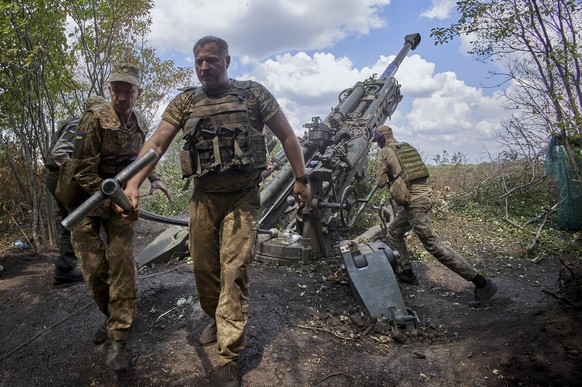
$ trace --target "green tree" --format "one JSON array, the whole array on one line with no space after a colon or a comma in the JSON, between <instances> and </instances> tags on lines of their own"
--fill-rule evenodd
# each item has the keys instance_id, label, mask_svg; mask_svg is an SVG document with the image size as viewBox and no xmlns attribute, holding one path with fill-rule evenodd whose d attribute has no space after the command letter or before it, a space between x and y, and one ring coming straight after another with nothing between
<instances>
[{"instance_id":1,"label":"green tree","mask_svg":"<svg viewBox=\"0 0 582 387\"><path fill-rule=\"evenodd\" d=\"M66 53L67 45L65 30L65 14L61 12L57 1L32 0L17 2L3 2L0 6L0 49L3 54L0 60L0 149L12 171L13 181L18 187L21 195L9 198L4 204L4 211L15 211L23 206L29 210L32 223L31 231L35 242L44 238L42 224L41 199L44 186L42 182L43 160L50 137L54 130L53 118L58 108L58 98L68 91L70 73L71 57Z\"/></svg>"},{"instance_id":2,"label":"green tree","mask_svg":"<svg viewBox=\"0 0 582 387\"><path fill-rule=\"evenodd\" d=\"M171 92L177 88L189 85L193 76L193 68L176 67L173 61L158 58L156 50L148 44L147 38L150 32L151 22L149 12L153 5L152 0L118 0L112 1L79 0L63 2L63 6L72 21L69 36L73 52L79 61L75 74L76 81L79 86L71 100L83 101L91 95L108 96L108 85L107 80L113 64L123 62L134 63L143 70L143 92L137 104L150 126L160 109L171 97Z\"/></svg>"},{"instance_id":3,"label":"green tree","mask_svg":"<svg viewBox=\"0 0 582 387\"><path fill-rule=\"evenodd\" d=\"M144 75L144 92L140 100L140 107L151 124L160 107L170 95L172 89L190 84L194 70L176 67L172 61L162 61L147 41L151 23L149 13L154 2L139 0L21 0L0 3L0 48L3 54L0 60L0 164L9 167L12 178L0 191L4 212L12 212L23 215L17 220L30 222L30 231L36 244L46 241L46 219L52 212L52 199L46 193L44 187L44 165L50 142L59 121L69 116L81 114L84 101L91 95L108 96L107 81L113 63L130 62L142 67ZM14 187L21 195L10 195ZM47 224L53 224L55 219L49 219Z\"/></svg>"},{"instance_id":4,"label":"green tree","mask_svg":"<svg viewBox=\"0 0 582 387\"><path fill-rule=\"evenodd\" d=\"M581 65L581 53L580 42L582 27L581 3L577 0L462 0L457 2L457 9L460 16L458 22L444 28L435 28L430 32L438 44L444 44L456 37L469 37L471 44L470 54L483 61L493 60L502 65L506 71L494 73L503 78L501 82L510 82L512 87L507 88L508 107L516 112L504 124L505 133L504 137L509 145L526 155L532 151L536 154L543 150L549 136L557 136L563 139L575 140L582 138L582 90L580 85ZM576 169L576 151L568 141L563 141L570 163ZM578 178L582 173L578 170Z\"/></svg>"}]
</instances>

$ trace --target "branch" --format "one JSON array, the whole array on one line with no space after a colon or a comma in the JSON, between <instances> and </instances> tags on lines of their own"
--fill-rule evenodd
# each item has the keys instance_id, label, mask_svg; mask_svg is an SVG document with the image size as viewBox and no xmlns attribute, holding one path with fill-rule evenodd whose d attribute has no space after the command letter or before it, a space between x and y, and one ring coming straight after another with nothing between
<instances>
[{"instance_id":1,"label":"branch","mask_svg":"<svg viewBox=\"0 0 582 387\"><path fill-rule=\"evenodd\" d=\"M8 214L14 223L19 229L23 235L26 240L28 244L32 248L35 255L39 254L38 253L36 247L36 245L33 245L22 228L21 228L19 224L9 210L7 209L5 205L3 207L4 211Z\"/></svg>"},{"instance_id":2,"label":"branch","mask_svg":"<svg viewBox=\"0 0 582 387\"><path fill-rule=\"evenodd\" d=\"M339 338L345 340L355 340L355 338L347 337L340 335L336 333L331 330L326 328L312 327L300 325L295 325L295 327L303 329L306 329L320 331L330 333Z\"/></svg>"},{"instance_id":3,"label":"branch","mask_svg":"<svg viewBox=\"0 0 582 387\"><path fill-rule=\"evenodd\" d=\"M322 382L334 376L342 375L347 377L351 379L353 379L354 378L350 375L343 372L339 372L332 374L325 377L316 382L315 381L315 385L317 385Z\"/></svg>"},{"instance_id":4,"label":"branch","mask_svg":"<svg viewBox=\"0 0 582 387\"><path fill-rule=\"evenodd\" d=\"M532 254L539 244L542 230L547 220L549 213L548 211L544 217L544 219L542 223L539 227L538 229L535 237L531 244L528 246L526 250L527 254Z\"/></svg>"},{"instance_id":5,"label":"branch","mask_svg":"<svg viewBox=\"0 0 582 387\"><path fill-rule=\"evenodd\" d=\"M501 198L505 198L512 194L516 190L524 188L534 184L542 180L546 177L547 177L547 173L536 178L534 177L527 183L514 187L509 190L507 190L504 194L499 197Z\"/></svg>"},{"instance_id":6,"label":"branch","mask_svg":"<svg viewBox=\"0 0 582 387\"><path fill-rule=\"evenodd\" d=\"M559 300L560 301L565 303L571 306L574 306L574 303L573 303L567 299L555 293L548 290L542 289L542 292L547 294Z\"/></svg>"},{"instance_id":7,"label":"branch","mask_svg":"<svg viewBox=\"0 0 582 387\"><path fill-rule=\"evenodd\" d=\"M537 222L537 221L543 217L547 217L550 213L555 212L556 212L558 203L557 205L557 203L550 208L546 210L545 210L538 215L531 219L525 222L525 226L526 225Z\"/></svg>"}]
</instances>

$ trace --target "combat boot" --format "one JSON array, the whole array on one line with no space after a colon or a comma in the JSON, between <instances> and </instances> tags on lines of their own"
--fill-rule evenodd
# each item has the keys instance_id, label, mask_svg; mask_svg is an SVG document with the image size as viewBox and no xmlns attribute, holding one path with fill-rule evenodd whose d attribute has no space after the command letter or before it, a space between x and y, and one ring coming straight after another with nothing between
<instances>
[{"instance_id":1,"label":"combat boot","mask_svg":"<svg viewBox=\"0 0 582 387\"><path fill-rule=\"evenodd\" d=\"M238 376L237 364L234 360L225 365L218 368L216 375L215 386L220 387L238 387L240 384Z\"/></svg>"},{"instance_id":2,"label":"combat boot","mask_svg":"<svg viewBox=\"0 0 582 387\"><path fill-rule=\"evenodd\" d=\"M480 307L487 306L490 300L497 292L498 288L496 284L492 280L487 279L487 284L483 287L479 288L475 288L474 293L474 300L470 301L469 306L476 308Z\"/></svg>"},{"instance_id":3,"label":"combat boot","mask_svg":"<svg viewBox=\"0 0 582 387\"><path fill-rule=\"evenodd\" d=\"M205 346L211 345L217 341L217 329L216 322L213 322L213 323L209 325L203 330L199 340L200 345Z\"/></svg>"},{"instance_id":4,"label":"combat boot","mask_svg":"<svg viewBox=\"0 0 582 387\"><path fill-rule=\"evenodd\" d=\"M419 282L414 272L410 269L407 269L402 272L398 274L397 275L397 279L402 283L413 285L417 285L420 283Z\"/></svg>"},{"instance_id":5,"label":"combat boot","mask_svg":"<svg viewBox=\"0 0 582 387\"><path fill-rule=\"evenodd\" d=\"M129 366L129 362L126 353L125 345L125 341L113 341L109 347L106 362L107 367L115 371L125 371Z\"/></svg>"},{"instance_id":6,"label":"combat boot","mask_svg":"<svg viewBox=\"0 0 582 387\"><path fill-rule=\"evenodd\" d=\"M75 283L82 282L83 280L83 275L81 271L77 268L75 268L68 270L63 269L58 266L55 266L53 276L53 285L59 285Z\"/></svg>"},{"instance_id":7,"label":"combat boot","mask_svg":"<svg viewBox=\"0 0 582 387\"><path fill-rule=\"evenodd\" d=\"M93 338L93 343L97 345L99 345L105 342L108 338L107 328L107 324L105 320L105 323L98 328L95 332Z\"/></svg>"}]
</instances>

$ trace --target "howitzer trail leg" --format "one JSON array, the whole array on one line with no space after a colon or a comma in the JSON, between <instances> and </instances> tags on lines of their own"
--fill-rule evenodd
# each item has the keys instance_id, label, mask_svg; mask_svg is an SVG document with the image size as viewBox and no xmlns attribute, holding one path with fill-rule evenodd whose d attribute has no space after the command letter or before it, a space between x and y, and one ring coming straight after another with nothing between
<instances>
[{"instance_id":1,"label":"howitzer trail leg","mask_svg":"<svg viewBox=\"0 0 582 387\"><path fill-rule=\"evenodd\" d=\"M357 300L371 316L388 320L395 329L402 328L416 328L418 321L416 314L406 307L392 268L392 262L396 263L396 258L394 252L382 242L358 245L358 254L351 251L346 251L342 255L344 265L352 291Z\"/></svg>"}]
</instances>

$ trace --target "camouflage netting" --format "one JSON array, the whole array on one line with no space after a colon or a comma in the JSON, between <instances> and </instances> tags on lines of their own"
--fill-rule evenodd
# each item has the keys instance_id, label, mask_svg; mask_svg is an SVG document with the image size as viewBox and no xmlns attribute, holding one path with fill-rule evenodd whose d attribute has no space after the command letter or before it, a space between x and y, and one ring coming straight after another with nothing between
<instances>
[{"instance_id":1,"label":"camouflage netting","mask_svg":"<svg viewBox=\"0 0 582 387\"><path fill-rule=\"evenodd\" d=\"M582 183L576 181L575 175L571 165L568 161L566 153L560 139L553 137L549 144L548 151L545 162L545 169L555 180L557 184L557 203L558 226L565 229L575 230L582 229ZM577 157L577 168L582 172L582 156ZM574 147L580 149L580 144L570 144Z\"/></svg>"}]
</instances>

